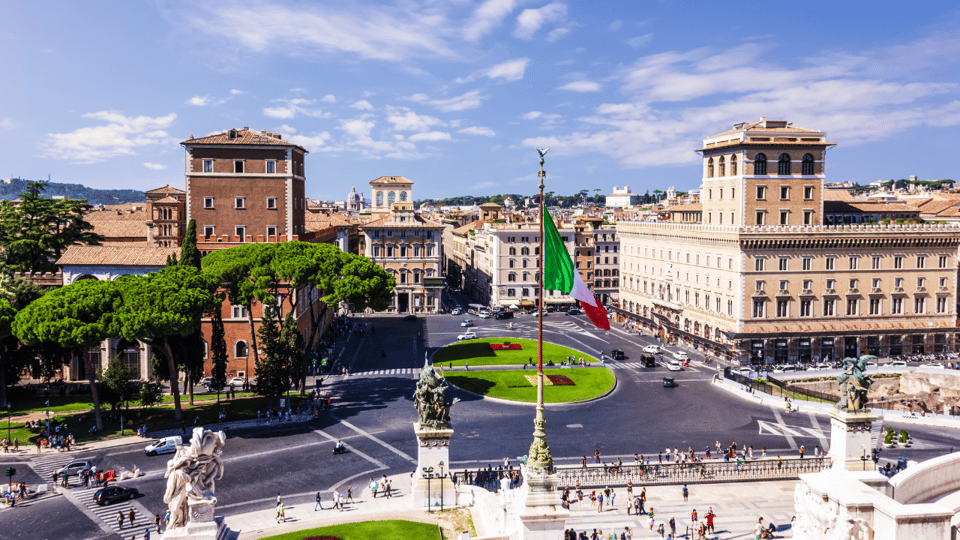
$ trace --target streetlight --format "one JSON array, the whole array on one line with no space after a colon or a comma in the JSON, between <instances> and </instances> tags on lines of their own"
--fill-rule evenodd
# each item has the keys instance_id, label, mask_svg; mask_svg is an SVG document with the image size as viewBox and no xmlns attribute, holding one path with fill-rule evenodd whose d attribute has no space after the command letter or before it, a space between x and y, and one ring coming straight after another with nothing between
<instances>
[{"instance_id":1,"label":"streetlight","mask_svg":"<svg viewBox=\"0 0 960 540\"><path fill-rule=\"evenodd\" d=\"M422 477L427 480L428 486L427 502L428 512L431 512L431 506L430 485L430 481L434 476L433 471L434 471L433 467L424 467Z\"/></svg>"},{"instance_id":2,"label":"streetlight","mask_svg":"<svg viewBox=\"0 0 960 540\"><path fill-rule=\"evenodd\" d=\"M866 462L871 458L867 458L866 445L862 445L862 455L861 459L863 463L863 469L865 472L866 468Z\"/></svg>"},{"instance_id":3,"label":"streetlight","mask_svg":"<svg viewBox=\"0 0 960 540\"><path fill-rule=\"evenodd\" d=\"M444 477L443 468L444 464L443 461L439 461L440 473L439 477L440 481L440 498L441 514L444 510L443 506L444 504L443 493L443 483Z\"/></svg>"}]
</instances>

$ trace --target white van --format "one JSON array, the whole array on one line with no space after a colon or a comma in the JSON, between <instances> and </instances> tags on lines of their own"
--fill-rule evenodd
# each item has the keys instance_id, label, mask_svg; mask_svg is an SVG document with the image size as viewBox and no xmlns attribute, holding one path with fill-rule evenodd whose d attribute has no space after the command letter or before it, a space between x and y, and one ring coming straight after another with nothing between
<instances>
[{"instance_id":1,"label":"white van","mask_svg":"<svg viewBox=\"0 0 960 540\"><path fill-rule=\"evenodd\" d=\"M182 445L182 438L179 436L173 436L156 440L155 442L144 448L144 451L147 456L154 456L167 453L173 453L176 451L177 447Z\"/></svg>"}]
</instances>

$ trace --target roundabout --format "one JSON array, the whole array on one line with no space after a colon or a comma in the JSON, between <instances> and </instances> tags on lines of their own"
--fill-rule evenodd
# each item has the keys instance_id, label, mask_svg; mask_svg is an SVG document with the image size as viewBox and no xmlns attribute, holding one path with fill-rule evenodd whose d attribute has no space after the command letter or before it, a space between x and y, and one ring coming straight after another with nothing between
<instances>
[{"instance_id":1,"label":"roundabout","mask_svg":"<svg viewBox=\"0 0 960 540\"><path fill-rule=\"evenodd\" d=\"M461 367L465 370L447 374L446 379L450 384L480 396L525 403L535 403L537 394L536 367L537 341L528 339L500 338L487 338L452 344L440 349L434 357L434 365L451 368ZM616 379L612 372L593 357L571 348L544 342L543 347L544 366L552 366L544 371L545 378L544 397L545 403L572 403L593 400L610 392L616 384ZM475 371L469 371L470 366L485 368ZM504 366L505 369L490 369L491 366Z\"/></svg>"}]
</instances>

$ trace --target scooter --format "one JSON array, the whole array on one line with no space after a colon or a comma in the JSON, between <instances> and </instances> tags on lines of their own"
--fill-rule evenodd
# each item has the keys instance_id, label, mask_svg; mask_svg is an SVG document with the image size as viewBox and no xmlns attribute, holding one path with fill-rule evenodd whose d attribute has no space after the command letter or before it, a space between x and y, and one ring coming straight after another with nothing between
<instances>
[{"instance_id":1,"label":"scooter","mask_svg":"<svg viewBox=\"0 0 960 540\"><path fill-rule=\"evenodd\" d=\"M343 454L347 453L347 450L343 443L338 441L336 445L333 450L333 454L336 455Z\"/></svg>"}]
</instances>

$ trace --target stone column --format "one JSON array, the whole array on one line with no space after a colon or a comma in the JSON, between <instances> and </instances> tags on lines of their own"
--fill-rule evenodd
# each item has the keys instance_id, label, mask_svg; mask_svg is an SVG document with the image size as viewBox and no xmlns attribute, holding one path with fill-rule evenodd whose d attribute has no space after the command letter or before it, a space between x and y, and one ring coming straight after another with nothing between
<instances>
[{"instance_id":1,"label":"stone column","mask_svg":"<svg viewBox=\"0 0 960 540\"><path fill-rule=\"evenodd\" d=\"M456 498L456 488L452 481L447 474L450 468L449 453L449 440L454 432L453 428L433 428L414 422L413 427L418 440L418 462L413 478L413 508L436 507L450 507L455 506ZM428 480L423 478L424 468L432 467L434 474L440 474L442 462L444 477Z\"/></svg>"},{"instance_id":2,"label":"stone column","mask_svg":"<svg viewBox=\"0 0 960 540\"><path fill-rule=\"evenodd\" d=\"M831 439L828 457L832 459L834 467L844 469L856 471L864 470L865 463L862 459L865 450L868 459L871 455L871 440L873 423L877 418L869 410L855 411L832 410L830 414L831 418ZM866 465L867 470L874 470L873 460L867 460Z\"/></svg>"}]
</instances>

